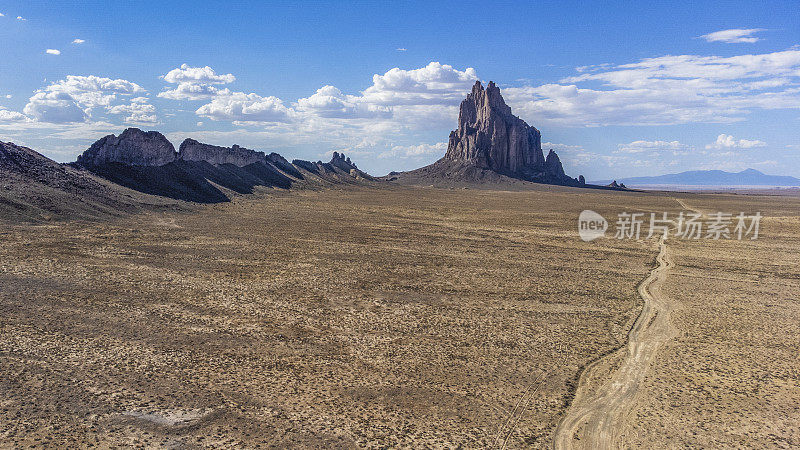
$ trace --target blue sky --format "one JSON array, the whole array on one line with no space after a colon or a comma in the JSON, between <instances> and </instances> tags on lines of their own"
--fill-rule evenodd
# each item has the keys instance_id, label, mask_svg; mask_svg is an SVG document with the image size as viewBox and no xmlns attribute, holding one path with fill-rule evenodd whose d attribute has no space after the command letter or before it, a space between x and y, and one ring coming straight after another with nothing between
<instances>
[{"instance_id":1,"label":"blue sky","mask_svg":"<svg viewBox=\"0 0 800 450\"><path fill-rule=\"evenodd\" d=\"M663 2L526 2L494 4L489 2L284 3L278 2L23 2L0 2L0 140L25 144L59 161L71 161L96 139L131 126L162 131L176 146L186 137L221 145L236 144L280 153L289 158L327 159L332 151L345 151L365 170L377 174L420 167L443 156L449 131L456 127L457 106L476 79L497 82L514 112L541 131L546 147L558 151L569 174L599 179L709 168L736 170L752 167L765 172L800 176L800 16L796 2Z\"/></svg>"}]
</instances>

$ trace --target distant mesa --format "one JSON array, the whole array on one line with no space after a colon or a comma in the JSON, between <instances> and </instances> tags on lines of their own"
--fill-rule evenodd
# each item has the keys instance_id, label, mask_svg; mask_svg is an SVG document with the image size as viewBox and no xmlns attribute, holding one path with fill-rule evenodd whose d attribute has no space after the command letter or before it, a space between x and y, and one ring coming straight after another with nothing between
<instances>
[{"instance_id":1,"label":"distant mesa","mask_svg":"<svg viewBox=\"0 0 800 450\"><path fill-rule=\"evenodd\" d=\"M478 80L469 95L461 102L457 129L450 133L448 147L445 156L433 164L413 171L390 174L390 180L427 182L435 180L447 180L459 182L501 182L504 177L540 183L574 186L583 186L582 178L575 179L566 175L558 155L551 149L546 158L543 153L540 132L512 113L494 82L490 81L485 89Z\"/></svg>"},{"instance_id":2,"label":"distant mesa","mask_svg":"<svg viewBox=\"0 0 800 450\"><path fill-rule=\"evenodd\" d=\"M164 135L156 131L145 131L130 127L118 136L108 135L97 141L77 159L74 165L115 183L144 193L182 200L206 203L226 202L231 195L226 191L242 194L252 193L257 186L287 189L298 183L312 186L373 181L372 177L361 171L344 155L335 152L329 163L296 160L291 163L277 153L267 154L235 145L226 147L202 143L193 139L187 139L182 142L177 152Z\"/></svg>"},{"instance_id":3,"label":"distant mesa","mask_svg":"<svg viewBox=\"0 0 800 450\"><path fill-rule=\"evenodd\" d=\"M746 169L738 172L730 172L719 170L696 170L656 176L633 177L615 180L632 187L689 187L693 186L722 187L796 187L800 186L800 179L791 176L769 175L754 169ZM606 184L607 180L596 181L597 184Z\"/></svg>"}]
</instances>

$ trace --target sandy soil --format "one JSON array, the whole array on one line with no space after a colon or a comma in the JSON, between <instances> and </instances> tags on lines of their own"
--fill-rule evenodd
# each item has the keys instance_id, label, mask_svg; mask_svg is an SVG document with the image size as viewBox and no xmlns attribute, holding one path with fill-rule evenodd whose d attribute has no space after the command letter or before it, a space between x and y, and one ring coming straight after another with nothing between
<instances>
[{"instance_id":1,"label":"sandy soil","mask_svg":"<svg viewBox=\"0 0 800 450\"><path fill-rule=\"evenodd\" d=\"M270 446L355 447L486 447L501 441L510 446L549 447L553 429L570 401L578 373L589 362L620 347L640 305L635 285L648 273L653 248L633 241L581 242L576 233L576 215L585 208L615 210L622 204L645 208L663 201L658 196L623 194L609 199L590 192L545 186L533 192L506 192L409 188L306 191L238 197L233 203L206 207L197 212L145 214L108 223L55 223L34 226L12 224L4 229L0 249L0 345L1 441L10 445Z\"/></svg>"},{"instance_id":2,"label":"sandy soil","mask_svg":"<svg viewBox=\"0 0 800 450\"><path fill-rule=\"evenodd\" d=\"M156 212L100 223L63 222L38 225L4 223L0 237L0 444L11 447L118 446L164 447L223 446L268 447L550 447L557 424L567 412L583 368L623 347L643 304L636 287L648 276L657 252L656 242L604 239L586 243L576 237L577 213L590 208L610 218L622 211L676 211L681 208L668 194L596 191L543 186L531 191L407 188L375 189L356 188L257 194L187 212ZM798 201L783 197L681 195L689 205L723 211L759 208L771 218L763 224L765 239L746 243L669 243L675 264L661 289L684 306L669 317L680 333L656 354L618 438L626 445L652 447L676 445L718 446L796 445L798 392ZM611 363L586 382L601 387L623 360L610 358Z\"/></svg>"}]
</instances>

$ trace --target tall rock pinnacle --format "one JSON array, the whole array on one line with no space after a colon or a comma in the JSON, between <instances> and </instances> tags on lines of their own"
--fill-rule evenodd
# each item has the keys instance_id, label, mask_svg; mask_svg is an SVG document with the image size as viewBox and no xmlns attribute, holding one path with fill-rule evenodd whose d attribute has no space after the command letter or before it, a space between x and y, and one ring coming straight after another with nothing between
<instances>
[{"instance_id":1,"label":"tall rock pinnacle","mask_svg":"<svg viewBox=\"0 0 800 450\"><path fill-rule=\"evenodd\" d=\"M461 102L457 129L450 133L447 152L441 161L459 165L494 171L501 174L532 181L557 184L580 185L579 181L565 175L559 157L551 150L546 159L543 155L540 132L512 113L494 82L489 82L485 89L477 80L468 96Z\"/></svg>"},{"instance_id":2,"label":"tall rock pinnacle","mask_svg":"<svg viewBox=\"0 0 800 450\"><path fill-rule=\"evenodd\" d=\"M542 150L540 132L512 114L511 109L502 98L499 88L490 81L485 90L479 81L473 86L472 91L460 105L458 129L450 133L448 149L445 158L455 161L469 162L480 168L488 169L503 173L522 173L528 168L541 168L545 161Z\"/></svg>"}]
</instances>

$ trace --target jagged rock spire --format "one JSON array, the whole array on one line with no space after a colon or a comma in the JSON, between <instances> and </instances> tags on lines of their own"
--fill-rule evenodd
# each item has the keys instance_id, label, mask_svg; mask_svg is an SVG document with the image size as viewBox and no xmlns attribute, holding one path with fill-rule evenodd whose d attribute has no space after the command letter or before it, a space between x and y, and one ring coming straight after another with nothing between
<instances>
[{"instance_id":1,"label":"jagged rock spire","mask_svg":"<svg viewBox=\"0 0 800 450\"><path fill-rule=\"evenodd\" d=\"M511 109L505 102L498 87L490 81L485 90L478 80L465 100L460 105L458 129L451 133L447 152L445 158L450 160L468 162L480 168L490 169L502 173L518 173L535 168L542 169L545 161L542 151L540 132L512 114Z\"/></svg>"}]
</instances>

